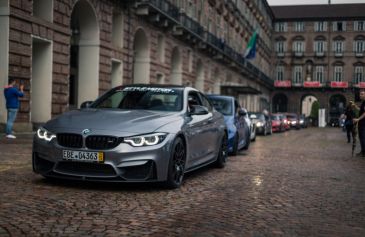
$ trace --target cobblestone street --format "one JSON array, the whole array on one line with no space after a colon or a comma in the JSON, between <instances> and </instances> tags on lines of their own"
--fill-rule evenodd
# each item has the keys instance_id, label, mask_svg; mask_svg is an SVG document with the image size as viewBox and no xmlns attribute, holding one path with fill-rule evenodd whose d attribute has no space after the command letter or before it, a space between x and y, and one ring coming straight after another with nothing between
<instances>
[{"instance_id":1,"label":"cobblestone street","mask_svg":"<svg viewBox=\"0 0 365 237\"><path fill-rule=\"evenodd\" d=\"M32 172L31 161L31 139L29 135L15 140L0 139L1 160L0 165L0 236L162 236L197 236L201 237L218 236L365 236L365 159L351 157L351 145L346 143L345 133L336 128L327 128L323 129L310 128L302 130L257 137L256 142L252 143L248 151L241 152L237 157L230 157L225 169L205 168L187 175L183 186L176 190L167 190L157 185L133 185L63 182L50 182Z\"/></svg>"}]
</instances>

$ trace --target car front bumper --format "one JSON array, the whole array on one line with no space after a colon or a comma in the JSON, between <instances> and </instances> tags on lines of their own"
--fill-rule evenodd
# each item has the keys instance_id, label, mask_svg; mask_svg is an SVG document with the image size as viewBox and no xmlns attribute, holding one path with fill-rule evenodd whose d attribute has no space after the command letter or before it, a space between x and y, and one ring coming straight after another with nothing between
<instances>
[{"instance_id":1,"label":"car front bumper","mask_svg":"<svg viewBox=\"0 0 365 237\"><path fill-rule=\"evenodd\" d=\"M162 143L153 146L139 147L133 147L125 143L121 143L113 149L107 150L92 150L85 148L76 149L63 147L57 144L56 139L50 142L46 142L35 137L33 144L33 151L32 155L33 171L47 177L66 179L110 182L158 182L167 180L168 166L171 153L171 145L174 138L170 133ZM88 151L92 151L103 152L104 158L104 162L101 163L97 162L73 161L63 159L63 150Z\"/></svg>"}]
</instances>

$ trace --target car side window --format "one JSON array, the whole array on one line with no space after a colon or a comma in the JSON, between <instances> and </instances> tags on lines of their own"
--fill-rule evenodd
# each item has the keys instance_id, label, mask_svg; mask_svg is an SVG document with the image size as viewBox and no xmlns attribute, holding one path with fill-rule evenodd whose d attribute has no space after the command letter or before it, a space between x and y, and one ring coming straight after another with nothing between
<instances>
[{"instance_id":1,"label":"car side window","mask_svg":"<svg viewBox=\"0 0 365 237\"><path fill-rule=\"evenodd\" d=\"M202 105L206 107L210 113L212 110L212 106L208 99L203 95L204 94L199 93L202 101Z\"/></svg>"}]
</instances>

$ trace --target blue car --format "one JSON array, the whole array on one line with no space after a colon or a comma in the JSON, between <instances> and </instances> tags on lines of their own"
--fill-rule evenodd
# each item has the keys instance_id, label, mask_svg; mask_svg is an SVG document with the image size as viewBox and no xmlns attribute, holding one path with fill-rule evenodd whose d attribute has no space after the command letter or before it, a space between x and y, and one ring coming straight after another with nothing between
<instances>
[{"instance_id":1,"label":"blue car","mask_svg":"<svg viewBox=\"0 0 365 237\"><path fill-rule=\"evenodd\" d=\"M241 107L235 98L231 96L211 95L206 95L212 103L216 110L223 114L226 125L228 129L228 150L231 155L237 155L238 150L244 149L248 149L250 142L251 131L245 119L245 115L247 114Z\"/></svg>"}]
</instances>

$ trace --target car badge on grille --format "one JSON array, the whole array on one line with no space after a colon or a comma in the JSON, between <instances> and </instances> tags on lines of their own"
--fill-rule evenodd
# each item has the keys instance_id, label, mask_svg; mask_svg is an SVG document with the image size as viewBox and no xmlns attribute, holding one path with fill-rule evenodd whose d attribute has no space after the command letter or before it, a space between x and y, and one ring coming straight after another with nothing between
<instances>
[{"instance_id":1,"label":"car badge on grille","mask_svg":"<svg viewBox=\"0 0 365 237\"><path fill-rule=\"evenodd\" d=\"M82 135L86 135L90 133L92 131L88 129L84 129L82 132Z\"/></svg>"}]
</instances>

